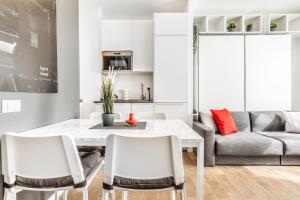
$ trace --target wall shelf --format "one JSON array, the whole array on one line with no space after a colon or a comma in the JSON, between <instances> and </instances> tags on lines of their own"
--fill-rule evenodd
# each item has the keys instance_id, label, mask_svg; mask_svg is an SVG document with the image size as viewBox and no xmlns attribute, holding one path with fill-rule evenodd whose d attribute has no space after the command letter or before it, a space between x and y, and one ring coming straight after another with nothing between
<instances>
[{"instance_id":1,"label":"wall shelf","mask_svg":"<svg viewBox=\"0 0 300 200\"><path fill-rule=\"evenodd\" d=\"M274 33L278 32L280 33L289 31L288 30L288 19L287 15L283 14L271 14L269 17L269 31L270 33ZM271 27L270 27L272 23L276 23L278 27L277 28L276 30L271 30Z\"/></svg>"},{"instance_id":2,"label":"wall shelf","mask_svg":"<svg viewBox=\"0 0 300 200\"><path fill-rule=\"evenodd\" d=\"M288 31L291 32L300 32L300 14L289 14L288 17Z\"/></svg>"},{"instance_id":3,"label":"wall shelf","mask_svg":"<svg viewBox=\"0 0 300 200\"><path fill-rule=\"evenodd\" d=\"M199 26L200 28L200 33L203 34L229 34L227 35L234 34L257 34L262 32L262 17L259 15L210 15L208 16L196 16L194 19L194 24ZM231 23L235 23L237 26L236 30L231 32L227 30L227 26ZM253 25L252 29L249 31L246 30L246 26L250 23Z\"/></svg>"}]
</instances>

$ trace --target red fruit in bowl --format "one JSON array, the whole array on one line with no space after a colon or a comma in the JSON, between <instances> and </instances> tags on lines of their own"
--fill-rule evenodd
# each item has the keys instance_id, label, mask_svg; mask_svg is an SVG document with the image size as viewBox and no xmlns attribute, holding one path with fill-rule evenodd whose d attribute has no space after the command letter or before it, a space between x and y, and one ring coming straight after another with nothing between
<instances>
[{"instance_id":1,"label":"red fruit in bowl","mask_svg":"<svg viewBox=\"0 0 300 200\"><path fill-rule=\"evenodd\" d=\"M129 119L126 120L126 123L131 126L135 126L136 125L138 121L134 118L134 114L132 113L129 114Z\"/></svg>"}]
</instances>

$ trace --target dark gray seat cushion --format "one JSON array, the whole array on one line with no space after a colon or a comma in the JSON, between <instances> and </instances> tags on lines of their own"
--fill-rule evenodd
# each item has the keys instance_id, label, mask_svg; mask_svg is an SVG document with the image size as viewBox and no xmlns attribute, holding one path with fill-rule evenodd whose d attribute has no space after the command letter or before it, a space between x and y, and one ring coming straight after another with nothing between
<instances>
[{"instance_id":1,"label":"dark gray seat cushion","mask_svg":"<svg viewBox=\"0 0 300 200\"><path fill-rule=\"evenodd\" d=\"M231 114L235 122L235 124L239 132L249 132L251 131L251 127L249 114L248 112L244 112L234 111L236 112L231 112Z\"/></svg>"},{"instance_id":2,"label":"dark gray seat cushion","mask_svg":"<svg viewBox=\"0 0 300 200\"><path fill-rule=\"evenodd\" d=\"M238 133L225 136L222 136L218 134L216 136L216 154L219 156L261 156L278 155L278 156L283 154L283 143L277 140L254 133L240 132Z\"/></svg>"},{"instance_id":3,"label":"dark gray seat cushion","mask_svg":"<svg viewBox=\"0 0 300 200\"><path fill-rule=\"evenodd\" d=\"M277 132L259 132L259 134L272 138L276 139L282 142L283 144L284 151L284 155L291 155L296 156L294 155L300 156L300 134L291 133Z\"/></svg>"},{"instance_id":4,"label":"dark gray seat cushion","mask_svg":"<svg viewBox=\"0 0 300 200\"><path fill-rule=\"evenodd\" d=\"M263 111L259 112L250 112L250 117L252 128L252 132L261 132L259 131L268 132L283 132L285 129L285 122L284 117L282 112L278 111Z\"/></svg>"},{"instance_id":5,"label":"dark gray seat cushion","mask_svg":"<svg viewBox=\"0 0 300 200\"><path fill-rule=\"evenodd\" d=\"M80 183L82 184L75 185L71 176L62 177L47 179L35 179L24 177L17 176L15 185L22 186L22 187L39 188L57 188L74 186L75 188L84 186L86 182ZM85 177L87 177L91 173L93 169L99 165L103 160L101 156L100 151L95 148L94 149L90 149L90 151L79 152L80 157Z\"/></svg>"},{"instance_id":6,"label":"dark gray seat cushion","mask_svg":"<svg viewBox=\"0 0 300 200\"><path fill-rule=\"evenodd\" d=\"M115 176L114 179L113 186L129 189L151 190L168 188L175 187L175 182L173 177L168 177L157 179L133 179Z\"/></svg>"}]
</instances>

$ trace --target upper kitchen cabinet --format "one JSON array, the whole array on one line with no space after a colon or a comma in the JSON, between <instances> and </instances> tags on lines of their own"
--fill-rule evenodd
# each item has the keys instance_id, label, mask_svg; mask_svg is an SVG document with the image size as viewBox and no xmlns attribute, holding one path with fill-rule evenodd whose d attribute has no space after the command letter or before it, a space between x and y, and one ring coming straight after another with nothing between
<instances>
[{"instance_id":1,"label":"upper kitchen cabinet","mask_svg":"<svg viewBox=\"0 0 300 200\"><path fill-rule=\"evenodd\" d=\"M155 13L154 16L154 31L155 35L188 35L189 33L190 23L189 25L190 19L189 21L190 15L187 13Z\"/></svg>"},{"instance_id":2,"label":"upper kitchen cabinet","mask_svg":"<svg viewBox=\"0 0 300 200\"><path fill-rule=\"evenodd\" d=\"M154 102L189 102L190 90L192 83L192 43L191 38L192 26L189 26L190 22L188 14L170 13L167 14L163 13L161 14L155 14L154 18L155 28L155 32L160 34L155 34L154 39L155 42L154 49ZM174 21L178 20L177 23Z\"/></svg>"},{"instance_id":3,"label":"upper kitchen cabinet","mask_svg":"<svg viewBox=\"0 0 300 200\"><path fill-rule=\"evenodd\" d=\"M152 20L135 20L137 21L133 21L133 37L132 35L133 41L133 70L139 72L152 72L154 63L153 58L153 47L154 43L153 34L153 24Z\"/></svg>"},{"instance_id":4,"label":"upper kitchen cabinet","mask_svg":"<svg viewBox=\"0 0 300 200\"><path fill-rule=\"evenodd\" d=\"M132 21L126 20L104 20L102 23L102 50L105 51L114 51L131 50L133 49L132 34Z\"/></svg>"}]
</instances>

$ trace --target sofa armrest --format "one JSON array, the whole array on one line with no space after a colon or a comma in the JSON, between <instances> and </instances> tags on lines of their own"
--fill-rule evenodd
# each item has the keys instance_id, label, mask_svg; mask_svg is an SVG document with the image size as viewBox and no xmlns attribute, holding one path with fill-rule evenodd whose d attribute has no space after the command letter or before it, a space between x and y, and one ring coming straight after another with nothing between
<instances>
[{"instance_id":1,"label":"sofa armrest","mask_svg":"<svg viewBox=\"0 0 300 200\"><path fill-rule=\"evenodd\" d=\"M198 134L204 138L204 154L205 166L207 167L216 165L215 164L215 131L212 129L199 122L194 122L193 124L193 128Z\"/></svg>"}]
</instances>

